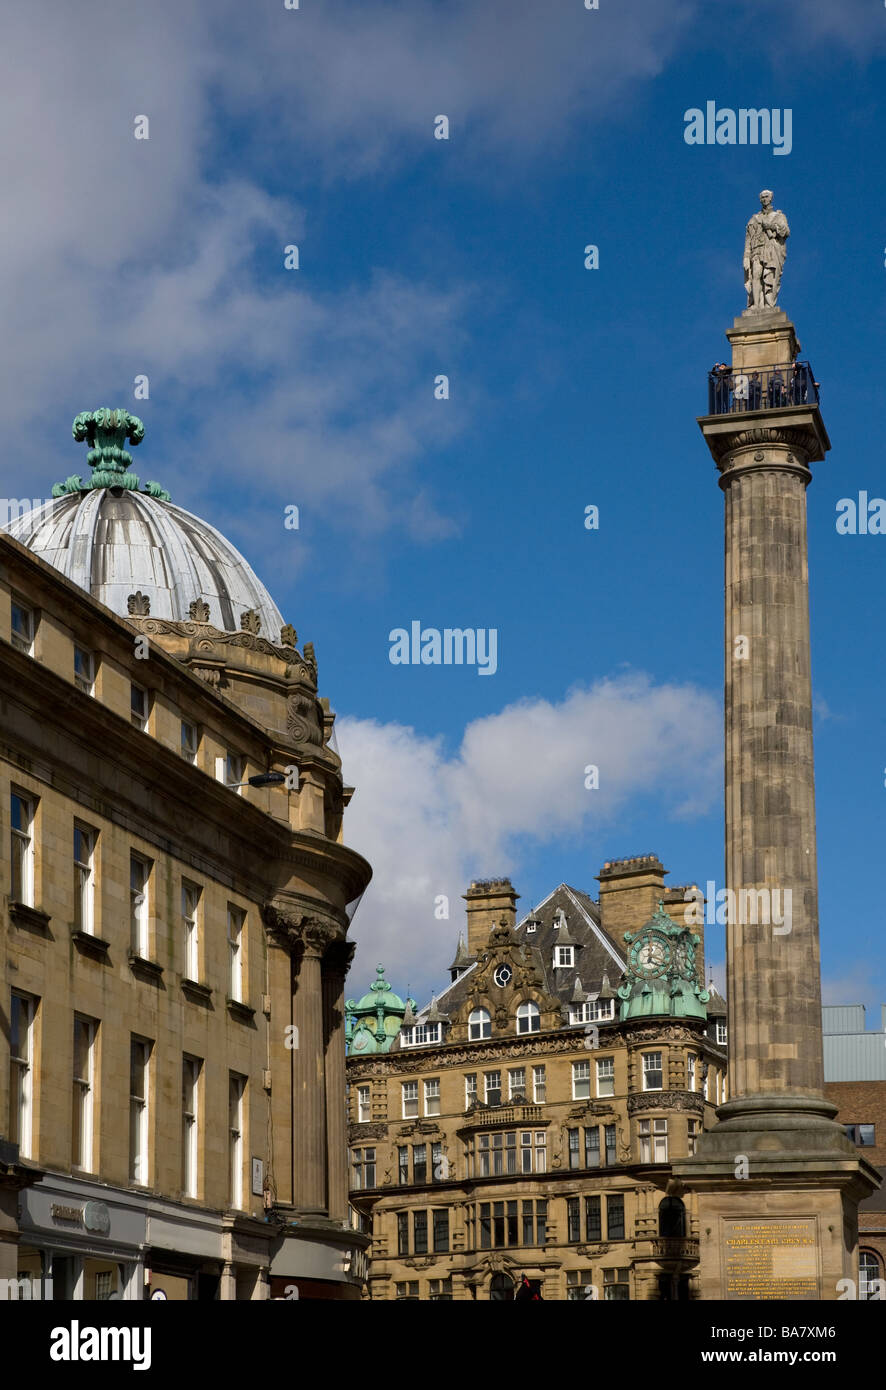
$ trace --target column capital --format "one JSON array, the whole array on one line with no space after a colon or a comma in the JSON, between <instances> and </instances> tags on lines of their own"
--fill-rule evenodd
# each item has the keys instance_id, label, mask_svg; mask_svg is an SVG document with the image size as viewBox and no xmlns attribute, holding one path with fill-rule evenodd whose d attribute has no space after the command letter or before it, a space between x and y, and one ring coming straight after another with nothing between
<instances>
[{"instance_id":1,"label":"column capital","mask_svg":"<svg viewBox=\"0 0 886 1390\"><path fill-rule=\"evenodd\" d=\"M340 937L331 942L328 946L324 958L324 964L331 973L339 974L343 982L350 969L356 949L357 942Z\"/></svg>"},{"instance_id":2,"label":"column capital","mask_svg":"<svg viewBox=\"0 0 886 1390\"><path fill-rule=\"evenodd\" d=\"M703 417L699 423L711 453L722 475L740 461L755 462L770 469L777 467L805 473L807 481L811 476L809 464L823 460L831 444L822 424L818 407L798 406L774 412L756 412L753 418L731 415Z\"/></svg>"},{"instance_id":3,"label":"column capital","mask_svg":"<svg viewBox=\"0 0 886 1390\"><path fill-rule=\"evenodd\" d=\"M322 957L329 951L344 943L345 928L337 919L331 910L327 913L313 904L303 906L296 902L271 902L263 905L261 909L262 918L269 936L284 949L294 954Z\"/></svg>"}]
</instances>

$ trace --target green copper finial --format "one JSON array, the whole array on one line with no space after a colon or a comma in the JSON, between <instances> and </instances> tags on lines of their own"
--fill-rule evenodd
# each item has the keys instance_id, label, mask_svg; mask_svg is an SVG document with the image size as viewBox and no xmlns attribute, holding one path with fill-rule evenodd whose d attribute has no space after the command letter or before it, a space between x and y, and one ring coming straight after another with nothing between
<instances>
[{"instance_id":1,"label":"green copper finial","mask_svg":"<svg viewBox=\"0 0 886 1390\"><path fill-rule=\"evenodd\" d=\"M75 417L72 428L73 438L79 442L86 441L89 445L87 461L93 469L93 475L85 482L77 475L72 475L63 483L52 486L52 497L60 497L68 494L115 487L135 491L139 490L140 481L137 475L127 470L132 461L131 455L123 446L128 441L134 447L141 443L145 432L144 424L139 418L122 409L101 408L90 412L82 412ZM170 494L156 483L147 482L144 491L159 500L170 501Z\"/></svg>"}]
</instances>

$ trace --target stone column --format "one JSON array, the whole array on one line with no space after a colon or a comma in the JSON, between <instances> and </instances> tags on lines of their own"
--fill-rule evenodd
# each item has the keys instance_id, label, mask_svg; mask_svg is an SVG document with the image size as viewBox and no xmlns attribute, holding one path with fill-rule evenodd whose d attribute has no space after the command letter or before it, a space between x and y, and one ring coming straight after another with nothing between
<instances>
[{"instance_id":1,"label":"stone column","mask_svg":"<svg viewBox=\"0 0 886 1390\"><path fill-rule=\"evenodd\" d=\"M793 441L771 438L744 443L721 478L726 504L726 673L725 678L726 800L726 886L733 891L737 920L729 923L727 991L733 1099L752 1094L822 1094L823 1079L808 595L806 487L812 476Z\"/></svg>"},{"instance_id":2,"label":"stone column","mask_svg":"<svg viewBox=\"0 0 886 1390\"><path fill-rule=\"evenodd\" d=\"M757 410L704 421L703 428L718 466L725 503L725 828L726 888L730 891L727 936L727 986L731 1100L788 1098L802 1109L803 1097L823 1101L823 1080L808 582L806 489L811 479L810 463L821 461L830 445L817 404L806 402L786 408ZM781 364L785 378L799 348L793 326L781 310L741 316L730 333L735 374Z\"/></svg>"},{"instance_id":3,"label":"stone column","mask_svg":"<svg viewBox=\"0 0 886 1390\"><path fill-rule=\"evenodd\" d=\"M322 955L327 943L325 929L306 925L301 934L301 953L296 975L293 1002L293 1016L298 1032L298 1047L293 1050L294 1199L296 1207L306 1212L325 1213L327 1208L326 1076L324 1054L323 1019Z\"/></svg>"},{"instance_id":4,"label":"stone column","mask_svg":"<svg viewBox=\"0 0 886 1390\"><path fill-rule=\"evenodd\" d=\"M717 1109L717 1124L698 1138L696 1154L673 1163L673 1178L697 1194L700 1243L699 1287L703 1298L837 1299L840 1278L855 1277L857 1202L877 1185L877 1176L833 1121L837 1108L824 1098L823 1088L805 487L830 446L817 401L767 400L764 388L754 407L703 417L699 422L718 468L725 501L725 810L726 889L730 890L727 953L729 1045L729 1099ZM727 335L733 347L733 376L779 366L787 382L799 347L793 326L781 309L743 314Z\"/></svg>"},{"instance_id":5,"label":"stone column","mask_svg":"<svg viewBox=\"0 0 886 1390\"><path fill-rule=\"evenodd\" d=\"M356 945L341 938L330 946L322 962L323 994L323 1020L325 1043L326 1129L328 1163L328 1214L331 1219L345 1223L348 1216L348 1164L344 1019L345 979Z\"/></svg>"},{"instance_id":6,"label":"stone column","mask_svg":"<svg viewBox=\"0 0 886 1390\"><path fill-rule=\"evenodd\" d=\"M237 1287L236 1270L233 1263L225 1261L222 1268L219 1290L219 1299L223 1301L235 1301L237 1296Z\"/></svg>"}]
</instances>

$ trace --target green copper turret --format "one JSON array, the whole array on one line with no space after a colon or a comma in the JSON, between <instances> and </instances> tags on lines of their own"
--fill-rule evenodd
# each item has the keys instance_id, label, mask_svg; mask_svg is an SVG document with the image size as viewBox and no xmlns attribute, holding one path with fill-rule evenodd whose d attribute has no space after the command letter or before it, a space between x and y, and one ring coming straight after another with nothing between
<instances>
[{"instance_id":1,"label":"green copper turret","mask_svg":"<svg viewBox=\"0 0 886 1390\"><path fill-rule=\"evenodd\" d=\"M628 946L627 967L617 992L621 1000L620 1021L653 1016L664 1016L707 1018L706 1005L710 996L698 980L696 950L701 938L687 927L675 923L664 910L663 901L659 905L651 919L636 933L624 933L624 939Z\"/></svg>"}]
</instances>

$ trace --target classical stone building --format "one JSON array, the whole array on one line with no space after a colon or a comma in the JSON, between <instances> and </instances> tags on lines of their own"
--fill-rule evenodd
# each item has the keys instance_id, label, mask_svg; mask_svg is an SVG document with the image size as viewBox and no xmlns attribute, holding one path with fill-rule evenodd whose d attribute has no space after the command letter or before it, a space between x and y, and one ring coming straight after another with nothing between
<instances>
[{"instance_id":1,"label":"classical stone building","mask_svg":"<svg viewBox=\"0 0 886 1390\"><path fill-rule=\"evenodd\" d=\"M98 411L75 420L74 437L88 440L93 476L53 487L53 498L0 533L0 814L3 824L0 887L4 949L0 963L0 1279L27 1275L55 1298L173 1298L360 1297L366 1238L349 1228L346 1159L344 981L350 959L349 910L369 882L369 866L341 842L347 791L330 737L335 716L317 692L317 663L242 557L213 527L180 508L154 483L141 489L122 444L139 443L144 427L124 411Z\"/></svg>"},{"instance_id":2,"label":"classical stone building","mask_svg":"<svg viewBox=\"0 0 886 1390\"><path fill-rule=\"evenodd\" d=\"M516 894L509 880L473 883L467 893L467 940L460 939L447 990L420 1011L392 993L383 978L350 1010L349 1081L352 1204L372 1242L369 1286L372 1299L505 1299L524 1271L548 1299L666 1299L690 1297L699 1242L694 1202L670 1195L671 1160L689 1154L725 1096L724 1003L702 987L702 941L684 926L684 889L664 887L664 869L654 855L606 864L599 876L599 902L562 883L532 914L516 922Z\"/></svg>"}]
</instances>

